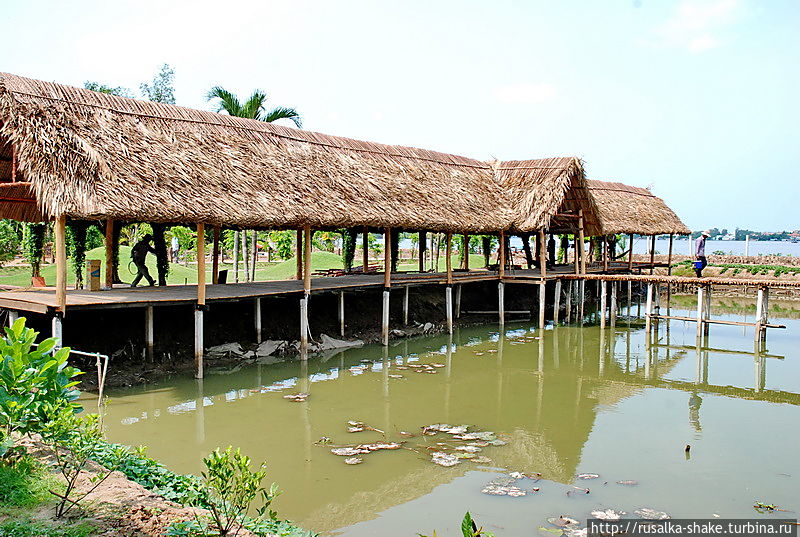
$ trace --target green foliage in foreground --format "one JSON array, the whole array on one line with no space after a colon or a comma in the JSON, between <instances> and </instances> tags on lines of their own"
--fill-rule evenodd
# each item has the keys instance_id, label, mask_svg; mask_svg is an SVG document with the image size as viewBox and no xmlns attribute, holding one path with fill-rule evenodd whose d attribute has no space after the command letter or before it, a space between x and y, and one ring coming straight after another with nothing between
<instances>
[{"instance_id":1,"label":"green foliage in foreground","mask_svg":"<svg viewBox=\"0 0 800 537\"><path fill-rule=\"evenodd\" d=\"M0 523L0 536L7 537L86 537L92 533L92 526L85 522L81 522L74 524L54 525L41 521L35 521L28 518L15 518Z\"/></svg>"},{"instance_id":2,"label":"green foliage in foreground","mask_svg":"<svg viewBox=\"0 0 800 537\"><path fill-rule=\"evenodd\" d=\"M51 497L49 490L53 489L58 490L64 487L61 484L49 470L40 463L28 455L24 455L12 462L3 460L0 466L0 505L7 507L29 508L48 501Z\"/></svg>"},{"instance_id":3,"label":"green foliage in foreground","mask_svg":"<svg viewBox=\"0 0 800 537\"><path fill-rule=\"evenodd\" d=\"M472 517L470 512L468 510L462 520L460 528L461 529L462 537L494 537L494 534L490 532L485 532L482 527L478 527ZM430 537L437 537L436 530ZM419 537L429 537L427 536L422 534L418 534Z\"/></svg>"}]
</instances>

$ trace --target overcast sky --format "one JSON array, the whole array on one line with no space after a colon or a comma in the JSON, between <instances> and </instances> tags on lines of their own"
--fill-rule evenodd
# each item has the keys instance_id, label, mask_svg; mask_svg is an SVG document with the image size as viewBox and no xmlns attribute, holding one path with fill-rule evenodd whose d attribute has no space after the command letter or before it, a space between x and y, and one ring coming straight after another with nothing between
<instances>
[{"instance_id":1,"label":"overcast sky","mask_svg":"<svg viewBox=\"0 0 800 537\"><path fill-rule=\"evenodd\" d=\"M245 97L255 88L266 90L272 104L297 107L307 129L388 143L417 146L486 159L517 159L572 155L584 158L589 177L653 188L694 229L717 227L775 230L800 228L797 210L799 187L800 2L796 0L637 0L505 2L429 1L380 2L231 0L224 2L151 0L81 1L0 0L0 39L3 51L0 71L76 85L88 80L135 90L166 62L175 68L178 105L210 109L203 95L217 83Z\"/></svg>"}]
</instances>

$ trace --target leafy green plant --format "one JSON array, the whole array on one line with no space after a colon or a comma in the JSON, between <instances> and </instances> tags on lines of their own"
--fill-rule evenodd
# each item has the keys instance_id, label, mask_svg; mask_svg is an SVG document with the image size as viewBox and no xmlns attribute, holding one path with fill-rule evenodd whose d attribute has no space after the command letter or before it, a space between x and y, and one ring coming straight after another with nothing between
<instances>
[{"instance_id":1,"label":"leafy green plant","mask_svg":"<svg viewBox=\"0 0 800 537\"><path fill-rule=\"evenodd\" d=\"M344 270L347 272L351 272L355 255L357 240L357 230L353 229L343 229L340 231L342 239L342 258Z\"/></svg>"},{"instance_id":2,"label":"leafy green plant","mask_svg":"<svg viewBox=\"0 0 800 537\"><path fill-rule=\"evenodd\" d=\"M28 508L44 502L51 497L48 489L57 489L63 486L52 473L43 465L19 448L19 456L12 458L3 457L0 467L0 505L7 507L17 507Z\"/></svg>"},{"instance_id":3,"label":"leafy green plant","mask_svg":"<svg viewBox=\"0 0 800 537\"><path fill-rule=\"evenodd\" d=\"M467 511L461 523L461 531L463 537L492 537L495 535L490 532L485 532L482 527L478 527L471 515L469 511ZM430 537L437 537L436 530ZM422 534L418 534L419 537L429 537L427 536Z\"/></svg>"},{"instance_id":4,"label":"leafy green plant","mask_svg":"<svg viewBox=\"0 0 800 537\"><path fill-rule=\"evenodd\" d=\"M0 262L11 260L17 255L20 245L20 237L18 234L16 226L12 220L4 219L0 221Z\"/></svg>"},{"instance_id":5,"label":"leafy green plant","mask_svg":"<svg viewBox=\"0 0 800 537\"><path fill-rule=\"evenodd\" d=\"M84 521L74 524L62 525L53 525L42 521L16 518L0 523L0 534L4 537L87 537L92 533L93 529L91 525Z\"/></svg>"},{"instance_id":6,"label":"leafy green plant","mask_svg":"<svg viewBox=\"0 0 800 537\"><path fill-rule=\"evenodd\" d=\"M37 332L25 326L25 318L21 317L10 327L5 327L5 337L0 338L0 427L8 437L14 431L21 433L40 432L47 423L64 409L76 414L82 408L76 401L79 395L74 378L81 374L79 370L68 365L69 347L55 350L56 338L46 339L36 346Z\"/></svg>"},{"instance_id":7,"label":"leafy green plant","mask_svg":"<svg viewBox=\"0 0 800 537\"><path fill-rule=\"evenodd\" d=\"M117 452L115 457L107 461L90 480L88 489L78 491L77 487L78 481L92 457L97 445L103 442L99 418L96 414L78 418L68 410L62 410L57 416L47 423L42 433L44 441L51 447L57 467L66 484L63 491L49 490L58 500L55 511L55 517L61 518L99 487L117 468L124 454L121 450Z\"/></svg>"},{"instance_id":8,"label":"leafy green plant","mask_svg":"<svg viewBox=\"0 0 800 537\"><path fill-rule=\"evenodd\" d=\"M90 223L85 221L69 221L67 228L67 246L68 254L72 258L73 268L75 276L75 286L78 290L83 287L83 276L87 243L87 233Z\"/></svg>"}]
</instances>

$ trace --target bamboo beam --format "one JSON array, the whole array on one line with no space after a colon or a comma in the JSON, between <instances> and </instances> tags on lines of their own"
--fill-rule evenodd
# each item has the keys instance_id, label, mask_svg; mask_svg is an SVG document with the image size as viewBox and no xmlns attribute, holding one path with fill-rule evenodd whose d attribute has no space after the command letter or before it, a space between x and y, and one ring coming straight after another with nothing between
<instances>
[{"instance_id":1,"label":"bamboo beam","mask_svg":"<svg viewBox=\"0 0 800 537\"><path fill-rule=\"evenodd\" d=\"M298 229L296 233L296 272L295 279L299 280L303 279L303 233L302 229Z\"/></svg>"},{"instance_id":2,"label":"bamboo beam","mask_svg":"<svg viewBox=\"0 0 800 537\"><path fill-rule=\"evenodd\" d=\"M557 326L559 322L560 307L561 293L562 281L560 278L555 281L554 300L554 305L553 320L554 326Z\"/></svg>"},{"instance_id":3,"label":"bamboo beam","mask_svg":"<svg viewBox=\"0 0 800 537\"><path fill-rule=\"evenodd\" d=\"M419 232L418 247L419 266L418 271L421 272L425 272L425 254L427 250L427 234L424 230Z\"/></svg>"},{"instance_id":4,"label":"bamboo beam","mask_svg":"<svg viewBox=\"0 0 800 537\"><path fill-rule=\"evenodd\" d=\"M469 270L469 266L470 258L469 260L470 253L470 249L469 244L470 238L469 234L464 234L463 237L464 243L463 248L464 246L464 259L463 263L462 268L467 271Z\"/></svg>"},{"instance_id":5,"label":"bamboo beam","mask_svg":"<svg viewBox=\"0 0 800 537\"><path fill-rule=\"evenodd\" d=\"M392 259L391 254L391 228L386 227L384 234L384 287L389 288L391 285L391 263Z\"/></svg>"},{"instance_id":6,"label":"bamboo beam","mask_svg":"<svg viewBox=\"0 0 800 537\"><path fill-rule=\"evenodd\" d=\"M574 272L576 275L580 273L580 267L579 242L579 238L576 232L573 239L574 244L573 248L574 252L573 251Z\"/></svg>"},{"instance_id":7,"label":"bamboo beam","mask_svg":"<svg viewBox=\"0 0 800 537\"><path fill-rule=\"evenodd\" d=\"M113 242L114 232L114 220L110 219L106 219L105 240L105 286L110 289L113 287L113 256L114 246Z\"/></svg>"},{"instance_id":8,"label":"bamboo beam","mask_svg":"<svg viewBox=\"0 0 800 537\"><path fill-rule=\"evenodd\" d=\"M219 266L220 244L220 226L214 226L213 233L212 265L212 284L218 284L219 276Z\"/></svg>"},{"instance_id":9,"label":"bamboo beam","mask_svg":"<svg viewBox=\"0 0 800 537\"><path fill-rule=\"evenodd\" d=\"M579 238L580 254L581 274L586 274L586 258L584 244L584 221L583 210L579 209L578 213L579 219Z\"/></svg>"},{"instance_id":10,"label":"bamboo beam","mask_svg":"<svg viewBox=\"0 0 800 537\"><path fill-rule=\"evenodd\" d=\"M16 182L17 168L17 162L16 147L12 142L11 147L12 156L11 163L11 181L12 183Z\"/></svg>"},{"instance_id":11,"label":"bamboo beam","mask_svg":"<svg viewBox=\"0 0 800 537\"><path fill-rule=\"evenodd\" d=\"M669 237L668 260L668 275L672 275L672 268L673 246L673 241L674 235L670 233Z\"/></svg>"},{"instance_id":12,"label":"bamboo beam","mask_svg":"<svg viewBox=\"0 0 800 537\"><path fill-rule=\"evenodd\" d=\"M58 312L65 313L66 305L67 269L66 240L66 216L63 215L56 218L55 225L56 272L56 308Z\"/></svg>"},{"instance_id":13,"label":"bamboo beam","mask_svg":"<svg viewBox=\"0 0 800 537\"><path fill-rule=\"evenodd\" d=\"M546 277L547 267L547 254L546 235L544 230L539 230L538 235L538 252L540 268L540 273L543 278Z\"/></svg>"},{"instance_id":14,"label":"bamboo beam","mask_svg":"<svg viewBox=\"0 0 800 537\"><path fill-rule=\"evenodd\" d=\"M505 249L505 231L500 231L499 238L499 258L498 277L502 280L505 275L506 254Z\"/></svg>"},{"instance_id":15,"label":"bamboo beam","mask_svg":"<svg viewBox=\"0 0 800 537\"><path fill-rule=\"evenodd\" d=\"M312 234L310 225L306 225L304 228L304 245L303 268L304 291L307 296L311 290L311 265L312 243Z\"/></svg>"},{"instance_id":16,"label":"bamboo beam","mask_svg":"<svg viewBox=\"0 0 800 537\"><path fill-rule=\"evenodd\" d=\"M369 262L369 237L368 228L364 227L362 234L362 273L365 274L368 272Z\"/></svg>"},{"instance_id":17,"label":"bamboo beam","mask_svg":"<svg viewBox=\"0 0 800 537\"><path fill-rule=\"evenodd\" d=\"M604 235L602 239L603 251L602 249L603 268L604 272L608 272L609 262L609 251L608 236Z\"/></svg>"},{"instance_id":18,"label":"bamboo beam","mask_svg":"<svg viewBox=\"0 0 800 537\"><path fill-rule=\"evenodd\" d=\"M449 231L446 235L446 270L447 274L446 279L448 286L452 285L453 281L452 264L452 235Z\"/></svg>"},{"instance_id":19,"label":"bamboo beam","mask_svg":"<svg viewBox=\"0 0 800 537\"><path fill-rule=\"evenodd\" d=\"M205 246L204 223L198 223L197 227L197 301L198 305L205 305L206 301L206 287L205 264Z\"/></svg>"},{"instance_id":20,"label":"bamboo beam","mask_svg":"<svg viewBox=\"0 0 800 537\"><path fill-rule=\"evenodd\" d=\"M632 233L630 234L629 235L629 244L628 267L628 271L631 272L633 267L633 252L634 238L634 234Z\"/></svg>"},{"instance_id":21,"label":"bamboo beam","mask_svg":"<svg viewBox=\"0 0 800 537\"><path fill-rule=\"evenodd\" d=\"M655 242L656 236L652 234L651 238L650 259L650 274L653 274L654 270L653 266L654 264L655 250Z\"/></svg>"}]
</instances>

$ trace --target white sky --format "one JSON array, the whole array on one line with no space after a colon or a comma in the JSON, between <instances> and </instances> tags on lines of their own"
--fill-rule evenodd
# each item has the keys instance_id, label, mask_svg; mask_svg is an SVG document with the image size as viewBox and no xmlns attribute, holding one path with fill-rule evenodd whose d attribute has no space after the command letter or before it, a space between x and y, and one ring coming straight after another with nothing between
<instances>
[{"instance_id":1,"label":"white sky","mask_svg":"<svg viewBox=\"0 0 800 537\"><path fill-rule=\"evenodd\" d=\"M0 38L3 52L0 71L76 85L88 80L135 90L166 62L176 69L177 104L208 109L204 94L217 83L245 97L256 87L267 91L271 104L297 107L307 129L383 142L417 146L476 157L510 159L570 155L584 157L589 177L654 188L693 229L717 227L775 230L800 228L795 208L798 201L800 56L800 2L793 0L663 0L434 2L256 1L72 1L0 0Z\"/></svg>"}]
</instances>

